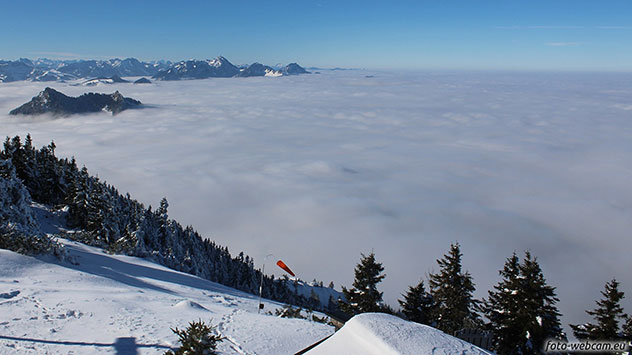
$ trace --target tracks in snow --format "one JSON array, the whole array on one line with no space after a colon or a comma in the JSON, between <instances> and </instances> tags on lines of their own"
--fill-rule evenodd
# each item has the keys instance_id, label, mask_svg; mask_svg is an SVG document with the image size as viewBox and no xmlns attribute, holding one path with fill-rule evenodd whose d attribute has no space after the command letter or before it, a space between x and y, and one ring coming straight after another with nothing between
<instances>
[{"instance_id":1,"label":"tracks in snow","mask_svg":"<svg viewBox=\"0 0 632 355\"><path fill-rule=\"evenodd\" d=\"M250 353L246 352L241 346L234 338L229 335L224 334L228 328L228 325L233 322L234 316L240 309L233 309L230 313L223 315L220 321L217 326L218 334L230 343L230 348L237 353L246 355L250 355Z\"/></svg>"}]
</instances>

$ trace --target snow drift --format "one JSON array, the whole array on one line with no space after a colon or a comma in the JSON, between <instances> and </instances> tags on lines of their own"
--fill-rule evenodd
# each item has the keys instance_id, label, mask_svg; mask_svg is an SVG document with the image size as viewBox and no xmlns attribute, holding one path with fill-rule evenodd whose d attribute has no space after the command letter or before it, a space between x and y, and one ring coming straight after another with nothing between
<instances>
[{"instance_id":1,"label":"snow drift","mask_svg":"<svg viewBox=\"0 0 632 355\"><path fill-rule=\"evenodd\" d=\"M346 323L344 327L327 340L307 353L311 355L326 354L368 355L425 354L460 354L464 355L483 354L492 354L484 350L462 340L446 334L429 326L403 320L391 315L380 313L364 313L354 317Z\"/></svg>"}]
</instances>

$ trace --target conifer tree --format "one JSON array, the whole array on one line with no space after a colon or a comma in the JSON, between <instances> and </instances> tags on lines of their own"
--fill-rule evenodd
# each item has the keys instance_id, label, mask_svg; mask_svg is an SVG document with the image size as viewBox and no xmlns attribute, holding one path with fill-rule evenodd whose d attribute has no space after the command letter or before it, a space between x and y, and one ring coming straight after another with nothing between
<instances>
[{"instance_id":1,"label":"conifer tree","mask_svg":"<svg viewBox=\"0 0 632 355\"><path fill-rule=\"evenodd\" d=\"M623 337L630 342L632 342L632 316L628 316L626 322L623 327Z\"/></svg>"},{"instance_id":2,"label":"conifer tree","mask_svg":"<svg viewBox=\"0 0 632 355\"><path fill-rule=\"evenodd\" d=\"M351 289L342 288L342 290L347 302L343 302L339 305L342 311L350 315L368 312L378 312L381 310L382 296L383 293L377 290L377 284L383 280L385 276L382 273L384 269L381 263L376 262L373 251L369 256L362 255L361 262L354 268L355 278Z\"/></svg>"},{"instance_id":3,"label":"conifer tree","mask_svg":"<svg viewBox=\"0 0 632 355\"><path fill-rule=\"evenodd\" d=\"M579 325L570 325L573 330L574 335L579 339L602 340L614 340L621 339L623 331L619 329L619 320L625 320L626 316L623 312L620 302L624 297L624 292L618 290L619 282L614 279L606 283L605 290L601 292L603 299L596 301L597 308L591 311L585 311L597 321L597 324L588 323Z\"/></svg>"},{"instance_id":4,"label":"conifer tree","mask_svg":"<svg viewBox=\"0 0 632 355\"><path fill-rule=\"evenodd\" d=\"M308 300L308 307L310 310L317 309L320 307L321 302L319 297L318 294L316 294L313 288L312 288L310 292L310 296Z\"/></svg>"},{"instance_id":5,"label":"conifer tree","mask_svg":"<svg viewBox=\"0 0 632 355\"><path fill-rule=\"evenodd\" d=\"M457 243L451 245L450 252L441 259L436 260L440 268L439 274L429 274L429 280L430 292L436 305L432 317L432 321L435 322L437 328L449 334L454 335L463 328L476 326L479 322L479 317L476 311L478 302L473 298L473 294L475 287L471 276L468 271L462 272L460 245Z\"/></svg>"},{"instance_id":6,"label":"conifer tree","mask_svg":"<svg viewBox=\"0 0 632 355\"><path fill-rule=\"evenodd\" d=\"M484 302L483 309L489 321L489 327L493 332L493 349L499 354L541 354L542 344L548 338L564 338L559 321L559 313L554 304L559 301L556 297L554 287L547 285L536 259L531 257L530 253L526 252L522 265L515 253L507 259L503 268L500 273L503 279L495 286L493 291L489 291L489 298Z\"/></svg>"},{"instance_id":7,"label":"conifer tree","mask_svg":"<svg viewBox=\"0 0 632 355\"><path fill-rule=\"evenodd\" d=\"M90 197L89 193L91 189L91 180L88 172L85 166L76 176L71 189L72 200L69 204L69 215L68 219L72 227L87 228L88 224L88 207L90 204Z\"/></svg>"},{"instance_id":8,"label":"conifer tree","mask_svg":"<svg viewBox=\"0 0 632 355\"><path fill-rule=\"evenodd\" d=\"M217 354L216 348L218 343L222 341L224 338L217 334L216 328L214 326L205 324L202 320L195 322L190 322L187 328L183 330L177 328L171 329L178 337L181 345L175 352L170 350L165 353L167 355L190 355L197 354L212 355Z\"/></svg>"},{"instance_id":9,"label":"conifer tree","mask_svg":"<svg viewBox=\"0 0 632 355\"><path fill-rule=\"evenodd\" d=\"M432 297L425 289L423 281L420 281L418 285L414 286L409 286L408 292L404 295L404 300L397 300L402 308L402 313L406 316L408 320L422 324L432 325L431 316L434 306L434 301Z\"/></svg>"},{"instance_id":10,"label":"conifer tree","mask_svg":"<svg viewBox=\"0 0 632 355\"><path fill-rule=\"evenodd\" d=\"M510 354L518 351L520 345L526 337L525 336L522 323L519 315L525 313L520 311L520 277L519 260L515 252L511 257L507 259L503 268L499 272L503 279L498 285L494 286L494 291L488 291L489 295L488 299L484 301L483 310L490 322L489 325L493 332L493 349L499 354Z\"/></svg>"},{"instance_id":11,"label":"conifer tree","mask_svg":"<svg viewBox=\"0 0 632 355\"><path fill-rule=\"evenodd\" d=\"M550 338L565 339L565 335L562 330L559 318L561 315L555 305L559 300L556 295L555 288L547 284L537 260L527 251L523 260L520 266L520 278L522 281L522 289L523 297L521 307L527 316L525 317L528 340L525 347L530 351L525 350L525 354L531 353L540 355L542 346L546 340Z\"/></svg>"},{"instance_id":12,"label":"conifer tree","mask_svg":"<svg viewBox=\"0 0 632 355\"><path fill-rule=\"evenodd\" d=\"M156 218L159 224L159 228L158 233L159 242L163 247L167 245L169 234L168 206L169 206L167 199L163 197L160 202L160 205L158 209L156 209Z\"/></svg>"},{"instance_id":13,"label":"conifer tree","mask_svg":"<svg viewBox=\"0 0 632 355\"><path fill-rule=\"evenodd\" d=\"M330 312L334 312L338 310L339 307L337 302L331 294L328 299L328 304L326 310Z\"/></svg>"}]
</instances>

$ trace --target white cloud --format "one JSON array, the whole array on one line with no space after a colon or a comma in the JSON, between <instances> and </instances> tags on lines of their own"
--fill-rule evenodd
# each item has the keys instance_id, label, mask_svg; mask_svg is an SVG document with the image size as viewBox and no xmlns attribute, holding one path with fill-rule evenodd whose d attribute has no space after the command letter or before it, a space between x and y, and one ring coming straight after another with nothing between
<instances>
[{"instance_id":1,"label":"white cloud","mask_svg":"<svg viewBox=\"0 0 632 355\"><path fill-rule=\"evenodd\" d=\"M562 74L409 74L325 71L320 75L275 78L219 79L158 83L145 86L122 84L88 89L111 93L115 90L153 106L144 110L127 111L114 117L103 114L54 119L10 117L5 113L32 98L48 84L69 95L81 95L87 88L58 83L6 83L0 85L0 124L3 136L30 133L39 146L54 138L60 155L73 155L92 172L147 204L156 205L163 195L170 200L170 215L235 251L244 250L259 262L270 252L283 259L304 279L316 278L350 286L359 254L375 250L388 275L383 284L386 299L393 304L405 289L436 268L436 261L457 239L463 245L465 267L473 273L480 298L498 281L497 271L512 252L528 249L538 256L550 284L557 286L566 323L588 320L583 310L592 307L605 281L617 276L625 292L632 293L630 246L632 199L632 163L628 99L632 94L630 75Z\"/></svg>"}]
</instances>

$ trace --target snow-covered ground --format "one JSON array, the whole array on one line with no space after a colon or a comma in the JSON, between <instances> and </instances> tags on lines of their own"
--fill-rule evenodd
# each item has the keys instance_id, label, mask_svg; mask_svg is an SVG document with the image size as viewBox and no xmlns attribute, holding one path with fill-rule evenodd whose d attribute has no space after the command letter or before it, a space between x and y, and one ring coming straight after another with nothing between
<instances>
[{"instance_id":1,"label":"snow-covered ground","mask_svg":"<svg viewBox=\"0 0 632 355\"><path fill-rule=\"evenodd\" d=\"M142 202L156 206L164 195L169 201L169 216L230 248L233 255L242 250L253 258L258 268L268 253L284 260L301 279L350 286L360 254L374 250L387 275L380 288L392 306L406 289L437 268L435 260L447 251L451 242L461 242L464 267L472 273L480 298L499 280L498 271L513 251L529 250L538 258L548 282L557 288L564 323L582 323L590 318L583 310L593 307L605 282L616 276L625 292L632 293L630 234L632 227L632 153L632 75L612 73L421 73L348 70L275 78L240 78L155 82L150 85L115 84L89 88L63 83L14 82L0 85L0 129L3 136L30 133L38 147L55 139L58 156L76 156L79 165ZM89 91L111 93L117 90L150 106L146 109L126 111L114 117L99 114L53 119L49 117L29 118L8 116L8 112L29 100L47 85L73 97ZM625 309L632 307L632 298L625 298ZM281 274L267 264L266 272Z\"/></svg>"},{"instance_id":2,"label":"snow-covered ground","mask_svg":"<svg viewBox=\"0 0 632 355\"><path fill-rule=\"evenodd\" d=\"M200 320L211 322L226 339L217 347L223 354L289 354L294 353L333 333L333 328L324 324L298 319L289 319L257 313L258 301L256 297L215 283L169 269L139 258L104 254L102 250L74 242L61 240L69 252L72 262L60 262L49 257L35 258L0 249L0 354L92 354L96 353L143 354L160 354L177 344L177 337L171 332L170 327L185 328L189 322ZM265 311L273 311L283 305L265 300Z\"/></svg>"},{"instance_id":3,"label":"snow-covered ground","mask_svg":"<svg viewBox=\"0 0 632 355\"><path fill-rule=\"evenodd\" d=\"M416 323L406 321L391 315L380 313L364 313L356 316L350 320L335 334L308 352L309 355L327 355L334 354L357 355L379 355L418 354L449 355L453 354L470 355L485 355L490 353L462 340L446 334L434 328Z\"/></svg>"}]
</instances>

